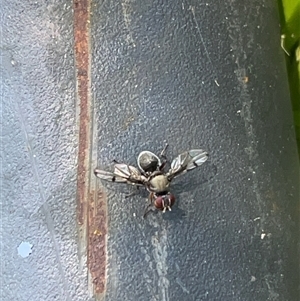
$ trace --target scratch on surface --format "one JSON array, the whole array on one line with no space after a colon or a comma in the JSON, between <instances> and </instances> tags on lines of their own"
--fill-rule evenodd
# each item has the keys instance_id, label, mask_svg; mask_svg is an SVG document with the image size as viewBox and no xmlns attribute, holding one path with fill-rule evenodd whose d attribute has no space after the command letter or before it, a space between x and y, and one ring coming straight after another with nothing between
<instances>
[{"instance_id":1,"label":"scratch on surface","mask_svg":"<svg viewBox=\"0 0 300 301\"><path fill-rule=\"evenodd\" d=\"M248 136L248 145L245 151L249 158L250 162L254 163L258 155L256 147L257 141L256 135L253 129L252 108L252 101L249 94L245 84L241 82L241 98L244 99L242 105L241 116L243 119L245 127L247 138ZM251 175L253 182L253 188L256 198L258 202L258 207L261 214L260 223L261 229L263 229L264 218L264 214L261 206L263 202L259 188L259 183L256 171L256 167L252 165L253 166L249 166L249 171Z\"/></svg>"},{"instance_id":2,"label":"scratch on surface","mask_svg":"<svg viewBox=\"0 0 300 301\"><path fill-rule=\"evenodd\" d=\"M53 224L53 220L49 212L49 208L46 199L44 189L42 183L40 179L40 174L38 169L38 165L36 161L36 154L35 154L30 141L24 115L23 116L22 110L19 103L17 103L16 106L17 113L19 117L20 123L21 128L23 132L31 163L35 180L38 185L38 189L43 203L41 210L45 217L47 226L54 246L56 258L58 264L58 268L62 279L64 294L66 296L66 300L71 301L71 299L68 290L68 286L66 282L65 275L62 265L59 246L54 233L55 233Z\"/></svg>"},{"instance_id":3,"label":"scratch on surface","mask_svg":"<svg viewBox=\"0 0 300 301\"><path fill-rule=\"evenodd\" d=\"M179 278L176 278L176 281L178 284L182 289L185 293L189 294L189 290L187 289Z\"/></svg>"},{"instance_id":4,"label":"scratch on surface","mask_svg":"<svg viewBox=\"0 0 300 301\"><path fill-rule=\"evenodd\" d=\"M262 229L263 230L265 219L264 213L262 209L263 201L260 190L258 176L256 171L257 167L256 159L258 155L257 146L257 139L255 131L254 132L252 113L252 100L249 94L247 86L248 77L247 74L247 68L241 65L240 61L244 61L243 60L245 56L245 51L241 44L242 38L242 34L243 30L241 29L242 25L236 23L232 24L229 24L228 28L229 30L229 35L232 41L231 43L231 47L233 51L236 58L235 62L237 66L235 73L239 84L238 86L240 93L240 98L242 101L242 107L239 111L240 115L243 120L246 134L247 138L247 146L245 149L245 151L248 156L250 162L249 171L249 177L251 174L253 190L257 201L257 206L259 210L261 216L259 222L260 231L256 231L256 234L261 233ZM231 20L235 20L234 18Z\"/></svg>"},{"instance_id":5,"label":"scratch on surface","mask_svg":"<svg viewBox=\"0 0 300 301\"><path fill-rule=\"evenodd\" d=\"M125 25L128 31L128 33L126 39L127 43L133 45L131 46L135 47L135 45L133 37L130 29L131 21L131 16L132 10L130 0L125 0L121 2L122 6L122 11L124 18Z\"/></svg>"},{"instance_id":6,"label":"scratch on surface","mask_svg":"<svg viewBox=\"0 0 300 301\"><path fill-rule=\"evenodd\" d=\"M195 22L196 26L196 28L198 32L201 42L202 43L207 57L212 67L213 73L215 69L206 46L204 40L202 33L201 33L199 25L195 15L195 7L191 5L190 4L189 9L192 13L194 22ZM214 81L218 87L219 86L220 86L215 77Z\"/></svg>"},{"instance_id":7,"label":"scratch on surface","mask_svg":"<svg viewBox=\"0 0 300 301\"><path fill-rule=\"evenodd\" d=\"M279 300L279 294L275 292L273 288L271 286L267 278L267 275L264 279L268 288L269 292L269 296L268 300Z\"/></svg>"},{"instance_id":8,"label":"scratch on surface","mask_svg":"<svg viewBox=\"0 0 300 301\"><path fill-rule=\"evenodd\" d=\"M168 253L167 252L168 243L167 240L167 233L166 226L162 225L164 222L162 219L158 224L157 220L151 220L150 225L158 229L152 237L151 241L154 248L153 251L154 260L156 263L156 268L158 276L158 282L156 286L158 290L159 300L164 301L169 301L169 281L167 278L168 271L167 260Z\"/></svg>"}]
</instances>

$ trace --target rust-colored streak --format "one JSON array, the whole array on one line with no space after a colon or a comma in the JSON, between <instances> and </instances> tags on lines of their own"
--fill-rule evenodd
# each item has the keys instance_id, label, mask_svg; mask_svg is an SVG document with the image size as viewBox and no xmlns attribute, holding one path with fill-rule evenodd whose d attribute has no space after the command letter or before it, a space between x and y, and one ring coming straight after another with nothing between
<instances>
[{"instance_id":1,"label":"rust-colored streak","mask_svg":"<svg viewBox=\"0 0 300 301\"><path fill-rule=\"evenodd\" d=\"M74 29L75 53L77 76L77 90L78 94L80 111L79 124L79 140L78 161L77 184L77 212L79 224L84 224L84 216L86 213L86 208L84 208L84 200L87 198L86 193L87 189L86 185L88 185L87 181L88 159L89 154L90 120L90 105L88 101L89 83L89 43L88 45L89 31L88 23L89 17L89 0L74 0Z\"/></svg>"},{"instance_id":2,"label":"rust-colored streak","mask_svg":"<svg viewBox=\"0 0 300 301\"><path fill-rule=\"evenodd\" d=\"M91 273L92 277L92 282L94 285L96 293L101 293L105 290L106 266L106 261L104 260L106 257L106 209L105 197L101 191L99 191L96 202L93 198L94 194L90 194L89 214L89 218L88 257L88 261L89 269Z\"/></svg>"},{"instance_id":3,"label":"rust-colored streak","mask_svg":"<svg viewBox=\"0 0 300 301\"><path fill-rule=\"evenodd\" d=\"M79 225L87 229L81 233L86 233L86 237L82 239L88 243L87 250L88 266L95 293L98 294L105 292L106 280L106 206L104 195L90 192L91 183L89 178L91 167L91 163L92 127L92 119L91 100L89 96L90 90L90 80L89 33L89 22L90 0L74 0L74 28L75 54L77 77L77 89L80 113L79 116L79 135L78 158L77 183L77 216Z\"/></svg>"}]
</instances>

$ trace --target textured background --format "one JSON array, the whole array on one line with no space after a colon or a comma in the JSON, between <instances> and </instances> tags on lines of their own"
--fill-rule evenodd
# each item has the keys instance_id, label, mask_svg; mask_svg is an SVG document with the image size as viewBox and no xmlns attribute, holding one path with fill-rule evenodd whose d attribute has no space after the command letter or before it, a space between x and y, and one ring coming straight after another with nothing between
<instances>
[{"instance_id":1,"label":"textured background","mask_svg":"<svg viewBox=\"0 0 300 301\"><path fill-rule=\"evenodd\" d=\"M49 1L5 1L1 3L1 21L3 29L1 36L1 98L3 105L1 109L1 154L2 158L1 179L2 184L1 191L1 280L0 299L5 301L14 300L89 300L87 289L86 270L79 265L77 250L76 207L75 196L76 190L77 142L75 104L75 75L73 51L73 22L72 3ZM25 258L19 257L17 248L23 241L32 244L32 254Z\"/></svg>"},{"instance_id":2,"label":"textured background","mask_svg":"<svg viewBox=\"0 0 300 301\"><path fill-rule=\"evenodd\" d=\"M167 155L171 158L190 148L202 148L210 152L210 159L200 168L174 181L173 191L178 199L171 213L150 215L145 221L142 216L147 203L145 193L125 200L124 195L130 188L109 184L104 186L108 201L108 279L105 301L134 300L220 300L224 301L247 300L297 300L299 277L297 246L299 238L298 217L299 211L298 164L283 52L280 46L279 16L274 1L216 1L209 3L202 1L108 1L92 1L91 14L92 96L96 118L98 160L91 165L109 169L113 159L134 164L140 150L148 150L158 153L167 141L170 145ZM1 40L2 131L1 246L2 279L0 292L1 300L90 300L87 285L86 268L78 251L75 209L77 146L72 7L70 3L3 1L2 13L3 36ZM33 245L31 255L25 258L19 257L17 248L24 241Z\"/></svg>"}]
</instances>

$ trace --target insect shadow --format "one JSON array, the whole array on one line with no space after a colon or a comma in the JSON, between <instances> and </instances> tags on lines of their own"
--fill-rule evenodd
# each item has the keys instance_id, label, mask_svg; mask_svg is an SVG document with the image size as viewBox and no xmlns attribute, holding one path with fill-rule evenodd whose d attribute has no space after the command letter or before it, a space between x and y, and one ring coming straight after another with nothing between
<instances>
[{"instance_id":1,"label":"insect shadow","mask_svg":"<svg viewBox=\"0 0 300 301\"><path fill-rule=\"evenodd\" d=\"M200 186L206 183L207 183L215 177L217 173L217 167L216 165L209 162L206 163L208 164L201 166L201 171L196 174L193 174L193 172L185 174L184 176L178 179L175 179L173 185L172 184L172 189L177 196L180 192L188 192L196 189Z\"/></svg>"}]
</instances>

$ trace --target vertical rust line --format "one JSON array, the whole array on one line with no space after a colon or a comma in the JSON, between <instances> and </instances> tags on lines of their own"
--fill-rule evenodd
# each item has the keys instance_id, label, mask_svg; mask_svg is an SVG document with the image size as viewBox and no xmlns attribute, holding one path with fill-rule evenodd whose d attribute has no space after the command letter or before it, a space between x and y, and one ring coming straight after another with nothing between
<instances>
[{"instance_id":1,"label":"vertical rust line","mask_svg":"<svg viewBox=\"0 0 300 301\"><path fill-rule=\"evenodd\" d=\"M87 193L89 182L88 178L89 160L90 147L91 127L90 123L91 109L88 95L89 93L89 65L90 67L89 58L89 47L88 40L89 36L88 17L88 10L89 0L74 0L74 28L75 50L75 55L77 75L77 92L79 103L79 135L78 158L77 185L77 216L79 224L83 226L86 213L84 206L84 203L87 198Z\"/></svg>"},{"instance_id":2,"label":"vertical rust line","mask_svg":"<svg viewBox=\"0 0 300 301\"><path fill-rule=\"evenodd\" d=\"M77 217L83 242L88 244L80 249L80 253L87 250L87 263L89 274L89 284L93 284L93 292L100 298L105 291L106 285L106 209L105 195L95 186L94 179L90 177L92 168L91 166L93 149L92 146L95 134L93 131L93 122L92 101L90 95L90 64L90 33L89 28L90 6L90 0L74 0L73 4L74 12L74 29L75 51L77 86L77 92L79 112L79 134L78 157L77 182Z\"/></svg>"}]
</instances>

